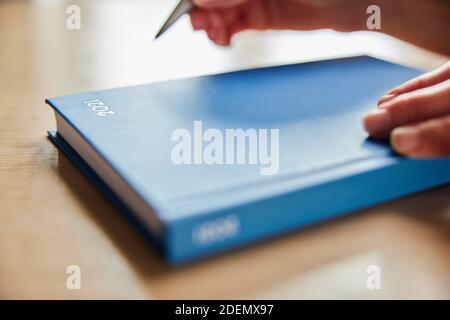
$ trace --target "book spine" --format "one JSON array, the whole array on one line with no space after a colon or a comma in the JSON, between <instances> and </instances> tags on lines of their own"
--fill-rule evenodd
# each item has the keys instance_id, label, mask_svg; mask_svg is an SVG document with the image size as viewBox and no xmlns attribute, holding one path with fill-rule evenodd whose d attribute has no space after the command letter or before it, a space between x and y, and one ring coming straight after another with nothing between
<instances>
[{"instance_id":1,"label":"book spine","mask_svg":"<svg viewBox=\"0 0 450 320\"><path fill-rule=\"evenodd\" d=\"M109 201L117 208L119 213L155 248L160 255L164 255L165 254L164 250L166 249L162 240L150 232L145 226L143 222L139 220L131 210L111 189L76 152L58 133L48 131L48 138L54 145L65 153L65 154L81 172L88 179L94 184L105 199Z\"/></svg>"},{"instance_id":2,"label":"book spine","mask_svg":"<svg viewBox=\"0 0 450 320\"><path fill-rule=\"evenodd\" d=\"M450 178L450 159L442 160L409 160L399 161L389 166L380 169L357 174L345 179L339 179L323 184L240 206L200 215L172 222L167 232L167 260L173 264L178 264L213 254L284 233L378 204L449 182Z\"/></svg>"}]
</instances>

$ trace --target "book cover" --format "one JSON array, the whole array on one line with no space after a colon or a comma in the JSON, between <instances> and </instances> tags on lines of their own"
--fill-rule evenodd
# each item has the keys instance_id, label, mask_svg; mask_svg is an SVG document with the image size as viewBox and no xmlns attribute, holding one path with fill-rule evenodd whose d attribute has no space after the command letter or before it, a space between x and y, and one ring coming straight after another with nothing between
<instances>
[{"instance_id":1,"label":"book cover","mask_svg":"<svg viewBox=\"0 0 450 320\"><path fill-rule=\"evenodd\" d=\"M137 86L84 93L54 98L47 101L55 110L58 133L49 136L104 191L117 201L155 241L169 262L180 263L273 236L394 199L450 181L450 159L422 160L406 159L395 154L386 142L369 140L360 121L365 113L375 107L377 99L391 88L419 75L419 71L369 57L350 58L256 69Z\"/></svg>"}]
</instances>

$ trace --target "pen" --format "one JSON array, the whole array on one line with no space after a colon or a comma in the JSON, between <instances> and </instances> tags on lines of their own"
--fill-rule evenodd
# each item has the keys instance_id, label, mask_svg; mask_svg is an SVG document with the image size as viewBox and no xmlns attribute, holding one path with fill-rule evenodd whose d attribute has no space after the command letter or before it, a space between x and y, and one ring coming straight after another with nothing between
<instances>
[{"instance_id":1,"label":"pen","mask_svg":"<svg viewBox=\"0 0 450 320\"><path fill-rule=\"evenodd\" d=\"M192 0L180 0L179 2L173 11L163 25L156 35L155 40L157 39L185 14L190 13L195 7L195 6Z\"/></svg>"}]
</instances>

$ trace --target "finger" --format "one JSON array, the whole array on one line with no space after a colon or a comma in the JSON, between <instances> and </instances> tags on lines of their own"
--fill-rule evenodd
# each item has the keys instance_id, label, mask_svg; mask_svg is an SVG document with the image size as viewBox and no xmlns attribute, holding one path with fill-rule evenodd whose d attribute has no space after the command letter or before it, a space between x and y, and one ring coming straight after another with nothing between
<instances>
[{"instance_id":1,"label":"finger","mask_svg":"<svg viewBox=\"0 0 450 320\"><path fill-rule=\"evenodd\" d=\"M410 93L403 94L385 103L378 108L367 115L364 119L364 125L368 133L374 137L387 137L392 129L397 127L445 115L450 113L450 79L434 86L417 90Z\"/></svg>"},{"instance_id":2,"label":"finger","mask_svg":"<svg viewBox=\"0 0 450 320\"><path fill-rule=\"evenodd\" d=\"M423 158L446 156L450 156L450 115L430 120L424 122L416 125L401 127L394 130L391 135L391 143L393 147L398 153L412 157Z\"/></svg>"},{"instance_id":3,"label":"finger","mask_svg":"<svg viewBox=\"0 0 450 320\"><path fill-rule=\"evenodd\" d=\"M397 96L394 94L387 94L385 95L379 99L378 103L378 107L379 106L391 100Z\"/></svg>"},{"instance_id":4,"label":"finger","mask_svg":"<svg viewBox=\"0 0 450 320\"><path fill-rule=\"evenodd\" d=\"M211 27L211 37L212 41L213 41L220 45L226 45L227 43L227 39L229 38L227 34L227 29L225 25L224 20L220 11L216 10L209 10L208 13L210 23Z\"/></svg>"},{"instance_id":5,"label":"finger","mask_svg":"<svg viewBox=\"0 0 450 320\"><path fill-rule=\"evenodd\" d=\"M190 14L191 22L192 26L194 30L203 30L207 28L208 28L209 22L207 13L204 10L200 9L196 9Z\"/></svg>"},{"instance_id":6,"label":"finger","mask_svg":"<svg viewBox=\"0 0 450 320\"><path fill-rule=\"evenodd\" d=\"M194 4L199 7L203 8L212 9L219 9L232 7L245 2L248 0L194 0Z\"/></svg>"},{"instance_id":7,"label":"finger","mask_svg":"<svg viewBox=\"0 0 450 320\"><path fill-rule=\"evenodd\" d=\"M379 105L386 102L399 95L416 90L432 86L444 81L450 79L450 61L444 65L440 67L435 70L420 76L409 81L395 88L390 91L384 96L379 100Z\"/></svg>"},{"instance_id":8,"label":"finger","mask_svg":"<svg viewBox=\"0 0 450 320\"><path fill-rule=\"evenodd\" d=\"M432 86L439 83L444 81L450 79L450 61L442 66L430 72L409 81L400 86L393 89L388 93L397 95L423 88Z\"/></svg>"},{"instance_id":9,"label":"finger","mask_svg":"<svg viewBox=\"0 0 450 320\"><path fill-rule=\"evenodd\" d=\"M226 46L230 45L231 41L229 40L231 40L229 36L225 36L221 35L220 30L215 28L207 28L206 31L209 39L217 45Z\"/></svg>"},{"instance_id":10,"label":"finger","mask_svg":"<svg viewBox=\"0 0 450 320\"><path fill-rule=\"evenodd\" d=\"M209 39L210 40L214 42L216 42L218 36L217 36L218 34L216 29L212 28L207 28L209 29L206 29L207 34Z\"/></svg>"},{"instance_id":11,"label":"finger","mask_svg":"<svg viewBox=\"0 0 450 320\"><path fill-rule=\"evenodd\" d=\"M242 18L242 8L232 8L228 9L222 10L222 18L225 25L226 31L226 41L227 45L231 45L231 39L235 33L239 32L246 29L245 24Z\"/></svg>"}]
</instances>

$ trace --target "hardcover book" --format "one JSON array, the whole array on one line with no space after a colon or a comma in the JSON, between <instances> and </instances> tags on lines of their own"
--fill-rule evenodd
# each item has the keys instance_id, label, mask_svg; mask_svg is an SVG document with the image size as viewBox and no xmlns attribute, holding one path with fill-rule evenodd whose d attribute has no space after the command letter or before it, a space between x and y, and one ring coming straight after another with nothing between
<instances>
[{"instance_id":1,"label":"hardcover book","mask_svg":"<svg viewBox=\"0 0 450 320\"><path fill-rule=\"evenodd\" d=\"M377 99L390 89L418 75L420 71L365 56L271 67L71 95L46 100L55 111L57 131L48 133L50 138L140 230L144 231L167 260L174 265L301 228L446 183L450 181L450 159L415 160L402 157L394 153L386 141L375 141L368 138L361 125L363 115L376 106Z\"/></svg>"}]
</instances>

